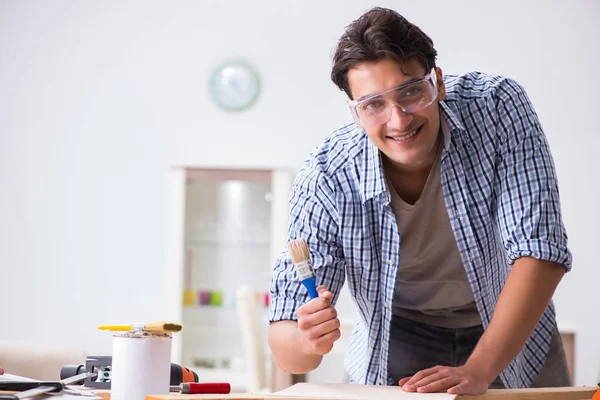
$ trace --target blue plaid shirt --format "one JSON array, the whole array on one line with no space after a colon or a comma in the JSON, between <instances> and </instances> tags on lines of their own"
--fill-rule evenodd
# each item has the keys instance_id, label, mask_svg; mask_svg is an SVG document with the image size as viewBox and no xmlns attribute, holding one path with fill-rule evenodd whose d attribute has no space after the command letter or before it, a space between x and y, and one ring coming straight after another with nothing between
<instances>
[{"instance_id":1,"label":"blue plaid shirt","mask_svg":"<svg viewBox=\"0 0 600 400\"><path fill-rule=\"evenodd\" d=\"M560 211L559 193L552 156L538 118L523 88L513 80L471 72L462 76L446 76L447 95L440 105L441 120L444 125L444 146L441 159L441 181L450 221L484 328L488 326L500 293L515 260L524 256L558 262L570 270L572 257L567 247L567 238ZM384 179L380 154L362 129L352 123L335 131L309 157L295 179L290 202L289 239L305 238L309 245L312 262L316 270L318 283L327 286L334 294L334 302L346 279L357 307L357 319L344 362L352 383L393 384L387 373L390 324L400 249L400 237L390 201L391 197ZM521 352L500 375L508 388L528 387L543 368L555 323L555 308L551 301ZM309 299L306 291L299 283L288 253L284 252L276 262L271 285L272 303L269 320L297 320L296 310Z\"/></svg>"}]
</instances>

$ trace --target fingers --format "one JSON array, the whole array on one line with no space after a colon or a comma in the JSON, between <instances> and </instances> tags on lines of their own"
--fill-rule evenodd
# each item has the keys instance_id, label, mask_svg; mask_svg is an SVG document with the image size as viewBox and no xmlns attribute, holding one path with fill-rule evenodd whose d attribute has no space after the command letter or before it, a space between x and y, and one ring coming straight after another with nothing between
<instances>
[{"instance_id":1,"label":"fingers","mask_svg":"<svg viewBox=\"0 0 600 400\"><path fill-rule=\"evenodd\" d=\"M297 311L298 317L313 314L328 307L331 307L331 300L333 295L326 287L321 285L317 289L318 294L319 292L319 297L312 299L300 307Z\"/></svg>"},{"instance_id":2,"label":"fingers","mask_svg":"<svg viewBox=\"0 0 600 400\"><path fill-rule=\"evenodd\" d=\"M458 380L454 377L449 377L438 374L432 376L432 380L426 383L418 383L417 392L423 393L430 392L435 392L444 391L460 382L460 380Z\"/></svg>"},{"instance_id":3,"label":"fingers","mask_svg":"<svg viewBox=\"0 0 600 400\"><path fill-rule=\"evenodd\" d=\"M475 395L485 393L489 385L486 378L463 367L451 367L437 366L426 370L420 371L410 378L404 378L399 381L399 384L405 392L429 393L446 391L447 393L456 395L461 394Z\"/></svg>"},{"instance_id":4,"label":"fingers","mask_svg":"<svg viewBox=\"0 0 600 400\"><path fill-rule=\"evenodd\" d=\"M340 322L337 316L336 310L331 306L327 308L319 311L313 314L302 316L299 315L298 324L299 330L314 350L321 354L325 354L330 351L334 341L338 340L341 336L340 327Z\"/></svg>"},{"instance_id":5,"label":"fingers","mask_svg":"<svg viewBox=\"0 0 600 400\"><path fill-rule=\"evenodd\" d=\"M409 379L405 384L406 385L414 386L415 385L421 380L425 378L438 372L442 367L440 366L434 366L436 367L429 368L418 372Z\"/></svg>"},{"instance_id":6,"label":"fingers","mask_svg":"<svg viewBox=\"0 0 600 400\"><path fill-rule=\"evenodd\" d=\"M304 338L315 353L323 355L329 352L333 347L333 343L341 337L340 326L340 322L337 316L337 312L331 304L331 299L334 295L324 286L319 286L317 290L319 297L311 300L302 306L297 310L298 320L298 328Z\"/></svg>"},{"instance_id":7,"label":"fingers","mask_svg":"<svg viewBox=\"0 0 600 400\"><path fill-rule=\"evenodd\" d=\"M439 372L437 372L425 377L414 384L415 387L419 388L424 387L428 385L438 381L443 378L447 377L448 376Z\"/></svg>"},{"instance_id":8,"label":"fingers","mask_svg":"<svg viewBox=\"0 0 600 400\"><path fill-rule=\"evenodd\" d=\"M335 319L329 320L322 323L305 329L300 329L304 331L305 336L309 339L316 339L323 336L335 331L338 331L340 327L340 322L336 317Z\"/></svg>"},{"instance_id":9,"label":"fingers","mask_svg":"<svg viewBox=\"0 0 600 400\"><path fill-rule=\"evenodd\" d=\"M307 336L308 341L311 346L317 354L324 355L330 352L334 346L334 342L338 340L341 336L341 333L339 329L336 329L326 334L321 336L314 335Z\"/></svg>"},{"instance_id":10,"label":"fingers","mask_svg":"<svg viewBox=\"0 0 600 400\"><path fill-rule=\"evenodd\" d=\"M318 293L320 298L322 297L328 300L331 300L333 297L333 293L331 293L328 289L328 288L323 285L321 285L317 287L317 293Z\"/></svg>"},{"instance_id":11,"label":"fingers","mask_svg":"<svg viewBox=\"0 0 600 400\"><path fill-rule=\"evenodd\" d=\"M405 383L409 381L412 377L407 377L400 379L400 380L398 384L400 387L404 386Z\"/></svg>"},{"instance_id":12,"label":"fingers","mask_svg":"<svg viewBox=\"0 0 600 400\"><path fill-rule=\"evenodd\" d=\"M432 368L431 368L417 372L414 376L407 380L401 385L403 390L409 392L413 392L417 391L418 384L421 380L437 373L442 366L437 366Z\"/></svg>"},{"instance_id":13,"label":"fingers","mask_svg":"<svg viewBox=\"0 0 600 400\"><path fill-rule=\"evenodd\" d=\"M448 394L452 394L459 395L465 393L466 393L467 387L467 383L462 382L464 383L459 383L459 384L448 389L447 392Z\"/></svg>"},{"instance_id":14,"label":"fingers","mask_svg":"<svg viewBox=\"0 0 600 400\"><path fill-rule=\"evenodd\" d=\"M298 310L298 323L301 330L309 329L310 328L332 320L337 320L337 312L334 307L330 306L311 313L308 313L309 310Z\"/></svg>"}]
</instances>

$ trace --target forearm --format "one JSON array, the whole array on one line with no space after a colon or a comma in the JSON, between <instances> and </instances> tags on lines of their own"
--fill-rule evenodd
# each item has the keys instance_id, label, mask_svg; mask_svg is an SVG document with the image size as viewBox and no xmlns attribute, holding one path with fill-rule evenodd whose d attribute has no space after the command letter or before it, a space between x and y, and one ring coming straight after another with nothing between
<instances>
[{"instance_id":1,"label":"forearm","mask_svg":"<svg viewBox=\"0 0 600 400\"><path fill-rule=\"evenodd\" d=\"M317 368L322 360L322 356L317 354L313 354L303 339L298 328L297 321L287 320L283 320L270 324L268 332L268 339L275 364L285 371L294 374L303 374L311 371Z\"/></svg>"},{"instance_id":2,"label":"forearm","mask_svg":"<svg viewBox=\"0 0 600 400\"><path fill-rule=\"evenodd\" d=\"M565 271L564 265L539 260L529 257L522 257L515 262L504 287L500 295L491 321L466 364L485 372L491 383L497 377L520 352L541 317Z\"/></svg>"}]
</instances>

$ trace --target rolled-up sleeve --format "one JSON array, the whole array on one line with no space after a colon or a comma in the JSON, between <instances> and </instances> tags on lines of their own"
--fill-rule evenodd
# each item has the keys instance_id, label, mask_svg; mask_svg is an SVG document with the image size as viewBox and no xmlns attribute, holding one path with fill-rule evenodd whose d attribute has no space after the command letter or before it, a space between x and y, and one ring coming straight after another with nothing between
<instances>
[{"instance_id":1,"label":"rolled-up sleeve","mask_svg":"<svg viewBox=\"0 0 600 400\"><path fill-rule=\"evenodd\" d=\"M531 103L524 89L514 81L507 79L499 88L497 107L499 139L502 143L497 179L499 184L497 193L498 225L507 253L508 261L511 265L520 257L529 256L537 259L551 261L564 265L567 271L571 269L572 256L567 246L567 235L562 219L559 192L554 163L545 134Z\"/></svg>"},{"instance_id":2,"label":"rolled-up sleeve","mask_svg":"<svg viewBox=\"0 0 600 400\"><path fill-rule=\"evenodd\" d=\"M303 238L307 241L311 260L317 276L317 285L325 285L334 294L333 305L343 285L345 277L343 251L339 243L339 231L334 189L326 180L325 175L308 164L298 173L293 186L290 201L290 217L288 229L289 240ZM308 293L299 281L289 254L286 248L275 262L270 288L271 302L269 317L270 322L282 320L297 320L296 310L303 304L310 299Z\"/></svg>"}]
</instances>

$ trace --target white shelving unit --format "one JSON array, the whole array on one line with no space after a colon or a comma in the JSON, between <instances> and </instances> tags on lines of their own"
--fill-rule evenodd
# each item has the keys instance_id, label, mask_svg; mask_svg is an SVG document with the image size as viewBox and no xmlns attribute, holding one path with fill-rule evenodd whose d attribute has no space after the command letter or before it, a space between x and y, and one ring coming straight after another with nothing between
<instances>
[{"instance_id":1,"label":"white shelving unit","mask_svg":"<svg viewBox=\"0 0 600 400\"><path fill-rule=\"evenodd\" d=\"M249 375L236 305L236 290L242 285L247 285L255 292L260 305L261 323L264 330L264 346L266 350L266 335L268 324L268 308L265 303L265 296L268 292L274 258L284 246L287 236L288 201L292 175L284 171L254 170L219 170L188 168L176 168L171 171L169 206L170 229L169 240L169 319L183 322L184 329L173 344L173 360L197 372L201 381L225 381L231 384L233 390L247 391ZM193 304L183 305L183 295L185 288L195 292ZM185 273L186 252L191 252L190 273ZM265 370L271 370L270 356L265 350ZM203 300L220 298L219 304L199 304ZM172 300L177 297L178 303Z\"/></svg>"}]
</instances>

